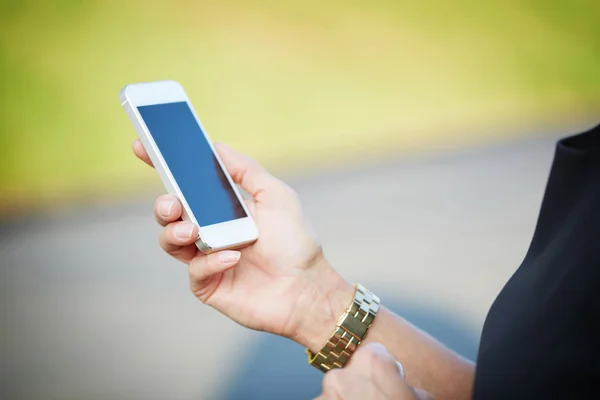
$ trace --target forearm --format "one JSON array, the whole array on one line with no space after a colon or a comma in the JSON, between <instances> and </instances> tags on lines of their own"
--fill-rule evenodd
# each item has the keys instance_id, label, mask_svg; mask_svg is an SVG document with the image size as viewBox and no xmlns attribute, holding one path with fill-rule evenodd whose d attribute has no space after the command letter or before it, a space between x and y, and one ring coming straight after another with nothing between
<instances>
[{"instance_id":1,"label":"forearm","mask_svg":"<svg viewBox=\"0 0 600 400\"><path fill-rule=\"evenodd\" d=\"M402 364L405 370L407 380L412 386L426 390L437 399L470 399L474 375L474 364L446 348L441 343L384 307L381 307L363 343L376 342L382 343ZM354 288L334 271L328 268L321 285L310 289L310 294L305 298L317 298L306 312L309 318L300 325L298 334L294 339L314 352L319 352L330 336L339 318L351 302L354 294ZM299 299L300 305L306 300Z\"/></svg>"},{"instance_id":2,"label":"forearm","mask_svg":"<svg viewBox=\"0 0 600 400\"><path fill-rule=\"evenodd\" d=\"M403 365L408 383L414 387L423 389L430 393L435 399L470 399L474 375L474 364L448 349L432 337L382 306L363 343L375 342L382 343Z\"/></svg>"}]
</instances>

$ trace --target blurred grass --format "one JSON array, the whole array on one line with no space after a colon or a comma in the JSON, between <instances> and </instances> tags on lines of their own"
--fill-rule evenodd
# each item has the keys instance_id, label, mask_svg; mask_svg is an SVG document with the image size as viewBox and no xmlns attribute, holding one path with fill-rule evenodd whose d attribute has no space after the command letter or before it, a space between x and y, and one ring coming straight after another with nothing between
<instances>
[{"instance_id":1,"label":"blurred grass","mask_svg":"<svg viewBox=\"0 0 600 400\"><path fill-rule=\"evenodd\" d=\"M593 0L511 0L489 3L473 0L415 2L403 1L310 0L299 2L267 0L183 1L0 1L0 209L17 204L43 204L88 195L112 196L133 193L158 178L131 156L129 142L136 136L119 104L117 94L126 83L174 78L184 85L212 138L227 142L272 166L299 166L323 162L334 156L349 157L397 148L412 148L435 143L485 138L480 132L496 133L498 124L508 129L530 121L559 121L575 116L600 114L600 2Z\"/></svg>"}]
</instances>

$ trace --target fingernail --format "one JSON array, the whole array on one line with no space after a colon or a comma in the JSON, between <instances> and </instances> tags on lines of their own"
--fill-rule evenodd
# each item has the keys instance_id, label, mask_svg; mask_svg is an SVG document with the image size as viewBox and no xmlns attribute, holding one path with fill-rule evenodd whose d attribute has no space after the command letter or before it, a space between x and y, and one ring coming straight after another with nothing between
<instances>
[{"instance_id":1,"label":"fingernail","mask_svg":"<svg viewBox=\"0 0 600 400\"><path fill-rule=\"evenodd\" d=\"M183 223L176 225L174 229L175 236L181 239L188 239L192 237L194 228L194 225L190 223Z\"/></svg>"},{"instance_id":2,"label":"fingernail","mask_svg":"<svg viewBox=\"0 0 600 400\"><path fill-rule=\"evenodd\" d=\"M405 372L403 367L401 363L397 361L396 361L399 372L403 379L404 378L405 380Z\"/></svg>"},{"instance_id":3,"label":"fingernail","mask_svg":"<svg viewBox=\"0 0 600 400\"><path fill-rule=\"evenodd\" d=\"M224 251L220 253L219 254L219 262L222 264L229 264L238 261L241 255L242 254L238 251Z\"/></svg>"},{"instance_id":4,"label":"fingernail","mask_svg":"<svg viewBox=\"0 0 600 400\"><path fill-rule=\"evenodd\" d=\"M173 200L165 200L159 204L159 213L164 217L169 217L171 214L175 201Z\"/></svg>"}]
</instances>

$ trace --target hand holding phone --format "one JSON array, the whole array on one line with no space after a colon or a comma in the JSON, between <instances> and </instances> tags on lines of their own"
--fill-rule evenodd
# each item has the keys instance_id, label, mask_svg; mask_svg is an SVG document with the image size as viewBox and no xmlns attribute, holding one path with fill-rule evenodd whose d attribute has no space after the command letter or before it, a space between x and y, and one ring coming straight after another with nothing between
<instances>
[{"instance_id":1,"label":"hand holding phone","mask_svg":"<svg viewBox=\"0 0 600 400\"><path fill-rule=\"evenodd\" d=\"M201 251L208 254L219 250L243 247L257 240L258 230L250 214L240 193L222 164L212 145L183 88L175 81L159 81L129 85L120 91L121 103L130 119L146 151L168 192L177 196L180 200L183 207L182 218L197 224L199 233L195 243Z\"/></svg>"},{"instance_id":2,"label":"hand holding phone","mask_svg":"<svg viewBox=\"0 0 600 400\"><path fill-rule=\"evenodd\" d=\"M180 219L183 206L174 195L160 195L155 204L155 217L163 228L159 236L159 244L170 255L188 265L191 291L203 303L213 307L234 321L246 327L288 337L316 352L329 337L338 317L346 308L354 293L354 288L330 267L324 256L320 244L303 212L299 199L294 190L260 166L257 162L223 144L217 144L215 148L223 165L235 183L253 197L247 203L247 207L260 230L260 239L253 244L237 251L227 250L205 255L198 250L192 238L181 237L176 233L182 229L187 232L191 223ZM151 165L151 161L140 141L136 140L133 146L134 153L142 160ZM161 212L164 208L171 208L167 216Z\"/></svg>"}]
</instances>

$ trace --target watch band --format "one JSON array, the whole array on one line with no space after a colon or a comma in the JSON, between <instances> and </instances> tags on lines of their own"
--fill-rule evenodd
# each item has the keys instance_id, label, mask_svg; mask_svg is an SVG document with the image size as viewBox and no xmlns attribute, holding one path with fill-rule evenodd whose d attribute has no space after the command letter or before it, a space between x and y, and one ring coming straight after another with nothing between
<instances>
[{"instance_id":1,"label":"watch band","mask_svg":"<svg viewBox=\"0 0 600 400\"><path fill-rule=\"evenodd\" d=\"M342 316L338 319L335 331L322 349L316 354L307 349L308 359L309 364L319 369L324 372L334 368L341 368L344 366L366 335L375 318L380 306L380 299L361 285L356 283L354 298L352 303Z\"/></svg>"}]
</instances>

